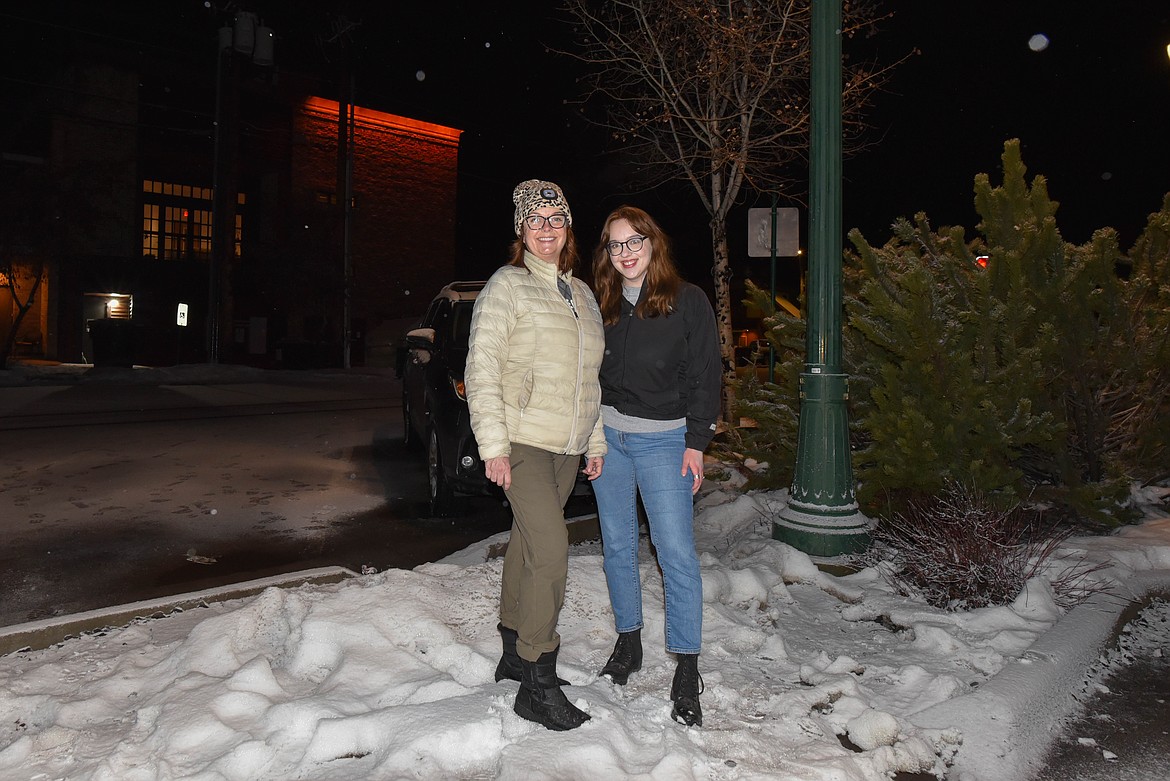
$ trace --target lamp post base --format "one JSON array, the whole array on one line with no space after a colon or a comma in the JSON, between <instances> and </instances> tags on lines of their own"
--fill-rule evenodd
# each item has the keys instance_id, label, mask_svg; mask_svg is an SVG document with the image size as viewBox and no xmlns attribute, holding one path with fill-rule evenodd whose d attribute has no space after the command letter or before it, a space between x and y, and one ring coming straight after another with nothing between
<instances>
[{"instance_id":1,"label":"lamp post base","mask_svg":"<svg viewBox=\"0 0 1170 781\"><path fill-rule=\"evenodd\" d=\"M785 543L811 556L830 557L864 551L869 545L871 531L875 523L859 511L856 506L837 508L801 508L800 503L790 503L772 523L772 538Z\"/></svg>"},{"instance_id":2,"label":"lamp post base","mask_svg":"<svg viewBox=\"0 0 1170 781\"><path fill-rule=\"evenodd\" d=\"M855 497L848 429L848 383L846 374L825 371L823 367L812 367L800 377L801 408L798 434L799 440L794 477L787 506L773 523L772 537L811 555L828 557L862 551L868 546L873 522L860 512Z\"/></svg>"}]
</instances>

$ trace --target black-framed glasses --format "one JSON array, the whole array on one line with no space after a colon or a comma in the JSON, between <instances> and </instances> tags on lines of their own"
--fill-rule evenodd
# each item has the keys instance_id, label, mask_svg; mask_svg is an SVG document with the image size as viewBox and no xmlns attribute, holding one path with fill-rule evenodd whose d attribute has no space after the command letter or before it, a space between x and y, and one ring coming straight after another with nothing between
<instances>
[{"instance_id":1,"label":"black-framed glasses","mask_svg":"<svg viewBox=\"0 0 1170 781\"><path fill-rule=\"evenodd\" d=\"M623 248L628 249L629 252L634 253L641 249L647 237L641 236L633 236L624 241L610 241L605 245L607 251L610 256L617 256L623 253Z\"/></svg>"},{"instance_id":2,"label":"black-framed glasses","mask_svg":"<svg viewBox=\"0 0 1170 781\"><path fill-rule=\"evenodd\" d=\"M554 229L560 229L565 227L568 223L568 216L562 213L556 213L547 217L537 214L533 214L524 218L524 222L528 228L535 231L543 228L545 224Z\"/></svg>"}]
</instances>

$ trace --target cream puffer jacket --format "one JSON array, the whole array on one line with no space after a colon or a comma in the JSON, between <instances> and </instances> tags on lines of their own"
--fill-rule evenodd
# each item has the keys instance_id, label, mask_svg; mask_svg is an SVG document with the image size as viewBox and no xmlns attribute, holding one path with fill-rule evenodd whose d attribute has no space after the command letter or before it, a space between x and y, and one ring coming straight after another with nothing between
<instances>
[{"instance_id":1,"label":"cream puffer jacket","mask_svg":"<svg viewBox=\"0 0 1170 781\"><path fill-rule=\"evenodd\" d=\"M465 380L472 425L482 460L510 455L510 443L526 444L559 454L603 456L607 450L600 416L600 387L598 377L605 341L600 312L593 294L585 284L568 273L560 277L572 286L573 307L558 290L556 268L525 251L525 267L506 265L495 272L474 301Z\"/></svg>"}]
</instances>

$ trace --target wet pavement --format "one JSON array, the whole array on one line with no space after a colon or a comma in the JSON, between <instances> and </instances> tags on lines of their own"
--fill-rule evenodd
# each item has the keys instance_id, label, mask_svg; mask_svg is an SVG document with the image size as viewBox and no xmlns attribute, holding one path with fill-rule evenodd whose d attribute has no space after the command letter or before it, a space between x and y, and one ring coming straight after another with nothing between
<instances>
[{"instance_id":1,"label":"wet pavement","mask_svg":"<svg viewBox=\"0 0 1170 781\"><path fill-rule=\"evenodd\" d=\"M1070 723L1047 760L1046 767L1033 781L1167 781L1170 777L1170 604L1157 599L1130 622L1120 636L1117 648L1104 654L1103 675L1090 685L1082 716Z\"/></svg>"},{"instance_id":2,"label":"wet pavement","mask_svg":"<svg viewBox=\"0 0 1170 781\"><path fill-rule=\"evenodd\" d=\"M459 520L427 518L427 482L423 456L402 447L399 385L393 376L241 371L239 366L197 370L199 382L176 383L175 369L159 377L156 370L63 374L62 383L0 388L0 530L6 541L0 556L0 625L7 626L321 567L409 568L440 558L508 528L511 519L499 500L470 497Z\"/></svg>"},{"instance_id":3,"label":"wet pavement","mask_svg":"<svg viewBox=\"0 0 1170 781\"><path fill-rule=\"evenodd\" d=\"M183 378L178 369L88 373L70 372L58 383L0 387L0 531L7 541L0 555L0 626L10 626L324 567L406 569L444 557L510 528L511 516L501 497L464 497L456 518L430 518L424 454L403 445L400 386L391 373L256 372L240 367L202 368ZM576 515L592 513L591 502L575 501L569 510Z\"/></svg>"}]
</instances>

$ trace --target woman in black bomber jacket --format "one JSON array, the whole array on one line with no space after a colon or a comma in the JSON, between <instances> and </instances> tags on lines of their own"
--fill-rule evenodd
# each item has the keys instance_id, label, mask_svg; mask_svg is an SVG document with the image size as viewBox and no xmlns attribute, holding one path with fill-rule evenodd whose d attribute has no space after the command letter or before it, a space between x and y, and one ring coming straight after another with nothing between
<instances>
[{"instance_id":1,"label":"woman in black bomber jacket","mask_svg":"<svg viewBox=\"0 0 1170 781\"><path fill-rule=\"evenodd\" d=\"M618 637L613 653L600 673L621 686L642 664L641 630L643 626L639 556L637 498L640 493L663 577L665 597L665 647L678 660L671 690L672 718L688 726L703 724L699 697L703 683L696 664L701 649L702 585L693 532L693 498L703 481L703 452L713 436L720 409L720 358L714 314L705 292L680 278L673 261L669 239L650 215L637 207L621 206L607 217L594 258L594 282L606 332L606 352L601 366L602 416L608 449L604 472L594 481L604 548L604 566Z\"/></svg>"}]
</instances>

